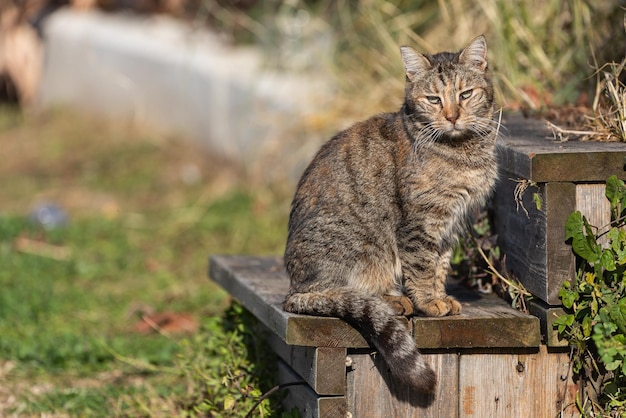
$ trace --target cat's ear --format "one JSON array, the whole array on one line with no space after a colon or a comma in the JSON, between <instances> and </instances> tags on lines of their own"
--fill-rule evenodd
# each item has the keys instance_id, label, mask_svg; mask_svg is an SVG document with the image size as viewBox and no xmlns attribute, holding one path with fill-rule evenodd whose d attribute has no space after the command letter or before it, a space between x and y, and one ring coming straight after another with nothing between
<instances>
[{"instance_id":1,"label":"cat's ear","mask_svg":"<svg viewBox=\"0 0 626 418\"><path fill-rule=\"evenodd\" d=\"M486 60L487 48L485 39L483 35L479 35L470 42L461 52L459 58L459 62L463 64L473 65L479 67L483 71L485 71L488 65Z\"/></svg>"},{"instance_id":2,"label":"cat's ear","mask_svg":"<svg viewBox=\"0 0 626 418\"><path fill-rule=\"evenodd\" d=\"M431 68L431 64L429 60L422 54L418 52L414 49L408 46L401 46L401 53L405 68L407 78L412 82L422 73Z\"/></svg>"}]
</instances>

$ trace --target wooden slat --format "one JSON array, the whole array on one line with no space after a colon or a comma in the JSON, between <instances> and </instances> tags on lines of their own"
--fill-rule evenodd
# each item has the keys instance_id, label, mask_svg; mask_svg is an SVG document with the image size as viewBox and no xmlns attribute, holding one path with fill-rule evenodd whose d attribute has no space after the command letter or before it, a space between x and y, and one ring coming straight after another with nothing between
<instances>
[{"instance_id":1,"label":"wooden slat","mask_svg":"<svg viewBox=\"0 0 626 418\"><path fill-rule=\"evenodd\" d=\"M265 325L288 344L293 345L321 347L370 347L359 332L338 318L328 318L291 314L283 311L282 304L289 287L289 281L282 266L282 260L276 257L223 256L211 256L209 271L210 277L224 288L258 318Z\"/></svg>"},{"instance_id":2,"label":"wooden slat","mask_svg":"<svg viewBox=\"0 0 626 418\"><path fill-rule=\"evenodd\" d=\"M459 417L466 418L477 417L508 417L515 418L538 417L571 417L578 416L573 403L579 386L572 381L572 375L569 369L568 352L548 352L545 346L541 346L539 351L515 354L494 352L482 354L462 354L459 360Z\"/></svg>"},{"instance_id":3,"label":"wooden slat","mask_svg":"<svg viewBox=\"0 0 626 418\"><path fill-rule=\"evenodd\" d=\"M564 281L570 279L575 274L575 258L569 245L565 242L565 226L567 218L575 209L575 185L567 182L555 182L545 184L546 194L544 204L547 225L545 229L546 237L547 277L546 296L543 300L552 305L560 305L561 301L558 295Z\"/></svg>"},{"instance_id":4,"label":"wooden slat","mask_svg":"<svg viewBox=\"0 0 626 418\"><path fill-rule=\"evenodd\" d=\"M605 194L605 183L593 183L589 184L576 184L576 210L578 210L586 217L590 224L600 229L598 231L599 233L606 232L610 227L611 218L610 213L610 204ZM602 244L607 243L607 238L603 235L598 242Z\"/></svg>"},{"instance_id":5,"label":"wooden slat","mask_svg":"<svg viewBox=\"0 0 626 418\"><path fill-rule=\"evenodd\" d=\"M499 299L487 303L483 302L479 305L465 304L461 313L452 320L448 317L440 318L413 318L414 334L419 347L424 348L513 347L537 347L541 341L541 336L538 331L539 321L534 316L526 315L512 308ZM483 299L492 299L490 296Z\"/></svg>"},{"instance_id":6,"label":"wooden slat","mask_svg":"<svg viewBox=\"0 0 626 418\"><path fill-rule=\"evenodd\" d=\"M574 272L575 260L570 246L565 243L564 230L567 217L576 209L576 187L574 183L562 182L544 183L528 187L521 197L520 201L516 202L515 197L516 182L509 179L501 179L494 197L494 225L498 235L498 242L506 257L506 267L533 295L550 304L560 304L558 293L564 280L571 278ZM534 199L534 195L538 196L540 203L539 207Z\"/></svg>"},{"instance_id":7,"label":"wooden slat","mask_svg":"<svg viewBox=\"0 0 626 418\"><path fill-rule=\"evenodd\" d=\"M349 385L355 389L349 392L348 402L354 417L373 418L385 417L432 418L444 417L449 418L458 418L457 402L458 384L458 355L454 353L424 354L426 362L431 365L439 379L437 389L433 397L418 393L412 393L403 385L396 384L389 376L386 366L379 358L375 358L369 353L349 353L353 364L352 370L348 374Z\"/></svg>"},{"instance_id":8,"label":"wooden slat","mask_svg":"<svg viewBox=\"0 0 626 418\"><path fill-rule=\"evenodd\" d=\"M292 346L288 345L275 335L270 333L268 340L272 348L286 364L288 364L318 395L346 395L346 348L322 347L312 347Z\"/></svg>"},{"instance_id":9,"label":"wooden slat","mask_svg":"<svg viewBox=\"0 0 626 418\"><path fill-rule=\"evenodd\" d=\"M317 394L307 385L299 385L297 386L292 386L286 389L288 394L283 401L283 406L288 412L294 408L298 409L301 418L349 418L347 400L345 396L322 397ZM285 363L279 360L279 379L281 384L295 382L301 380L299 376Z\"/></svg>"},{"instance_id":10,"label":"wooden slat","mask_svg":"<svg viewBox=\"0 0 626 418\"><path fill-rule=\"evenodd\" d=\"M288 289L289 284L280 259L275 257L213 256L210 263L210 277L227 290L279 337L288 344L303 346L360 348L369 347L362 336L356 330L339 319L290 314L282 311L282 300ZM536 318L516 311L494 295L481 296L473 293L471 297L466 293L458 296L464 305L465 314L440 318L421 318L412 320L417 346L434 348L438 342L446 347L474 347L487 345L494 347L511 347L513 343L523 347L538 345L540 340L539 322ZM463 332L473 322L477 322L472 327L474 335ZM451 289L451 293L455 294L459 289Z\"/></svg>"},{"instance_id":11,"label":"wooden slat","mask_svg":"<svg viewBox=\"0 0 626 418\"><path fill-rule=\"evenodd\" d=\"M546 286L547 274L547 259L545 237L545 226L546 220L545 213L537 209L533 199L533 194L540 196L541 200L545 202L545 185L529 186L516 202L516 188L518 183L512 179L501 179L497 186L493 201L494 205L494 227L498 235L498 243L506 257L506 269L521 280L529 291L541 298L547 298Z\"/></svg>"},{"instance_id":12,"label":"wooden slat","mask_svg":"<svg viewBox=\"0 0 626 418\"><path fill-rule=\"evenodd\" d=\"M558 317L563 315L564 311L561 307L551 306L545 304L538 300L531 300L529 303L529 310L531 314L539 318L541 328L541 332L544 338L544 343L549 347L564 347L568 346L568 342L563 339L559 339L558 333L554 328L554 322Z\"/></svg>"},{"instance_id":13,"label":"wooden slat","mask_svg":"<svg viewBox=\"0 0 626 418\"><path fill-rule=\"evenodd\" d=\"M506 172L508 177L518 177L537 182L584 182L605 181L609 176L614 174L621 178L625 177L624 167L626 154L626 144L618 142L600 142L571 140L564 142L553 141L551 132L541 120L523 118L519 115L506 116L503 124L506 129L499 141L500 149L500 166Z\"/></svg>"}]
</instances>

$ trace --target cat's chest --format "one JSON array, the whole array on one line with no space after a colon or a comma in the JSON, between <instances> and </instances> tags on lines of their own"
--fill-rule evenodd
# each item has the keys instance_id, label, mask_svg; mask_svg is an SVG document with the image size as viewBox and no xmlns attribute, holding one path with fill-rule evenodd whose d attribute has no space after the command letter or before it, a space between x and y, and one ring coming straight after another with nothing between
<instances>
[{"instance_id":1,"label":"cat's chest","mask_svg":"<svg viewBox=\"0 0 626 418\"><path fill-rule=\"evenodd\" d=\"M486 158L479 164L472 165L432 158L426 161L418 161L406 167L403 178L403 182L400 186L406 203L410 206L418 206L422 209L437 206L456 206L460 208L483 204L493 188L497 177L496 161Z\"/></svg>"}]
</instances>

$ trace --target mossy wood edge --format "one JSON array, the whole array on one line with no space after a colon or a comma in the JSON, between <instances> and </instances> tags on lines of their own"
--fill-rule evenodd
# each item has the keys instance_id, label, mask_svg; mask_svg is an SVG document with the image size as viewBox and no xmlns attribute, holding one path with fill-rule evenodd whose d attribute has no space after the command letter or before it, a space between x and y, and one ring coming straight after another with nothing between
<instances>
[{"instance_id":1,"label":"mossy wood edge","mask_svg":"<svg viewBox=\"0 0 626 418\"><path fill-rule=\"evenodd\" d=\"M289 282L280 257L233 256L215 255L210 258L209 276L256 316L260 321L287 344L296 346L363 348L369 347L358 331L339 319L291 314L282 311L282 302L288 290ZM450 293L458 297L464 307L461 315L438 318L412 318L406 325L412 328L418 347L427 349L456 348L539 347L541 340L539 321L536 317L517 311L495 295L480 295L459 286L450 286Z\"/></svg>"}]
</instances>

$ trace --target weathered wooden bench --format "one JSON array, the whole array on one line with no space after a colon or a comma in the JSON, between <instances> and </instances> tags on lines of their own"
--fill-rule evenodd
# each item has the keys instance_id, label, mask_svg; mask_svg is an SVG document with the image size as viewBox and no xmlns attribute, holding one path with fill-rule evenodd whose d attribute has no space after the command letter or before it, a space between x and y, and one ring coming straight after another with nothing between
<instances>
[{"instance_id":1,"label":"weathered wooden bench","mask_svg":"<svg viewBox=\"0 0 626 418\"><path fill-rule=\"evenodd\" d=\"M451 286L450 290L463 304L461 315L441 318L414 317L406 321L424 355L439 377L439 383L434 397L412 392L390 380L382 362L357 331L339 319L299 315L283 312L281 305L290 284L279 257L213 256L210 261L210 277L255 315L267 330L267 339L280 358L279 375L282 383L304 380L308 384L290 387L285 403L288 408L296 406L304 417L481 417L536 417L577 416L573 405L578 387L572 380L567 351L542 345L539 319L513 309L495 295L481 295L458 286Z\"/></svg>"}]
</instances>

